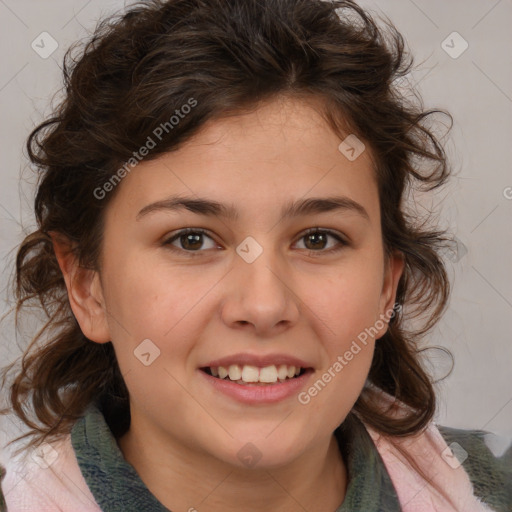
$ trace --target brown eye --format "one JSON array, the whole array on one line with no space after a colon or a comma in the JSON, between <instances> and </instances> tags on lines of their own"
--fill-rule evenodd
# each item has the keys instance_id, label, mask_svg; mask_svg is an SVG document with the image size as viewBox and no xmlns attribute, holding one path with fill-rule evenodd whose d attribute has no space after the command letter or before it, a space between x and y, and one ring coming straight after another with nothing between
<instances>
[{"instance_id":1,"label":"brown eye","mask_svg":"<svg viewBox=\"0 0 512 512\"><path fill-rule=\"evenodd\" d=\"M307 249L315 250L316 249L324 249L327 243L328 236L324 233L320 232L309 234L304 237L306 241L305 245Z\"/></svg>"},{"instance_id":2,"label":"brown eye","mask_svg":"<svg viewBox=\"0 0 512 512\"><path fill-rule=\"evenodd\" d=\"M180 243L183 248L187 250L193 250L200 249L203 244L202 237L204 235L198 234L187 234L179 236Z\"/></svg>"},{"instance_id":3,"label":"brown eye","mask_svg":"<svg viewBox=\"0 0 512 512\"><path fill-rule=\"evenodd\" d=\"M328 230L322 230L315 228L310 230L305 234L303 234L299 240L300 241L304 240L304 249L308 250L311 252L329 252L338 250L349 244L338 234ZM328 247L330 238L331 239L335 240L334 246L332 245Z\"/></svg>"},{"instance_id":4,"label":"brown eye","mask_svg":"<svg viewBox=\"0 0 512 512\"><path fill-rule=\"evenodd\" d=\"M181 230L165 241L163 245L170 246L173 250L191 252L202 252L201 249L209 249L217 247L217 245L209 235L202 229L187 228L189 229ZM210 247L205 247L205 238L210 239Z\"/></svg>"}]
</instances>

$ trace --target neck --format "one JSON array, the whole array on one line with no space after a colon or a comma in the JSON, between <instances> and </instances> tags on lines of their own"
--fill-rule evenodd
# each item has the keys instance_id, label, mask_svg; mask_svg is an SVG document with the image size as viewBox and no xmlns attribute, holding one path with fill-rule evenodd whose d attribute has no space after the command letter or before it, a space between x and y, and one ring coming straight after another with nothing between
<instances>
[{"instance_id":1,"label":"neck","mask_svg":"<svg viewBox=\"0 0 512 512\"><path fill-rule=\"evenodd\" d=\"M135 469L151 493L168 509L190 511L206 509L210 512L232 512L242 510L260 511L277 510L284 512L295 512L309 510L332 512L340 506L345 496L347 481L346 469L334 434L283 467L268 469L243 469L193 451L167 440L165 444L168 456L162 458L162 445L156 436L148 436L145 428L140 430L136 424L132 424L128 432L117 441L125 458Z\"/></svg>"}]
</instances>

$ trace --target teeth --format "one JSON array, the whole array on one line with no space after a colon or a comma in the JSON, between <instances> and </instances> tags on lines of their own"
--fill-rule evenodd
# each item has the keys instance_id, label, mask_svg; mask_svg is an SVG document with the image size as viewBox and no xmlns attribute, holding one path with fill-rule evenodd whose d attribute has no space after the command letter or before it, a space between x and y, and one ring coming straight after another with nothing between
<instances>
[{"instance_id":1,"label":"teeth","mask_svg":"<svg viewBox=\"0 0 512 512\"><path fill-rule=\"evenodd\" d=\"M247 365L246 364L243 368L241 375L241 379L245 382L251 383L258 382L259 380L259 371L258 367Z\"/></svg>"},{"instance_id":2,"label":"teeth","mask_svg":"<svg viewBox=\"0 0 512 512\"><path fill-rule=\"evenodd\" d=\"M239 380L242 378L242 371L239 365L231 365L229 368L229 379L234 381Z\"/></svg>"},{"instance_id":3,"label":"teeth","mask_svg":"<svg viewBox=\"0 0 512 512\"><path fill-rule=\"evenodd\" d=\"M259 375L259 382L273 383L277 382L278 375L277 370L275 365L271 365L273 366L268 366L261 369Z\"/></svg>"},{"instance_id":4,"label":"teeth","mask_svg":"<svg viewBox=\"0 0 512 512\"><path fill-rule=\"evenodd\" d=\"M286 365L280 365L278 368L278 378L281 380L283 380L287 378L288 374L288 370Z\"/></svg>"},{"instance_id":5,"label":"teeth","mask_svg":"<svg viewBox=\"0 0 512 512\"><path fill-rule=\"evenodd\" d=\"M241 366L237 364L233 364L227 368L222 366L216 367L210 367L210 371L212 375L221 379L229 378L229 380L241 383L274 383L295 377L300 374L301 368L299 367L283 365L272 365L261 368L251 365L247 365Z\"/></svg>"}]
</instances>

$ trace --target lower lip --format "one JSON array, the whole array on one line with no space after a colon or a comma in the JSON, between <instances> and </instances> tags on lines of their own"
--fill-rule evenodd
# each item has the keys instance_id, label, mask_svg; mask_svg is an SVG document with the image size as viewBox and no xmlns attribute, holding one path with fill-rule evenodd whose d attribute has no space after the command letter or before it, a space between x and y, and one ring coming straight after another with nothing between
<instances>
[{"instance_id":1,"label":"lower lip","mask_svg":"<svg viewBox=\"0 0 512 512\"><path fill-rule=\"evenodd\" d=\"M198 370L216 390L221 392L245 404L266 404L279 402L299 393L313 372L312 370L307 370L301 375L297 377L273 384L257 385L245 384L240 384L227 380L214 377L201 370Z\"/></svg>"}]
</instances>

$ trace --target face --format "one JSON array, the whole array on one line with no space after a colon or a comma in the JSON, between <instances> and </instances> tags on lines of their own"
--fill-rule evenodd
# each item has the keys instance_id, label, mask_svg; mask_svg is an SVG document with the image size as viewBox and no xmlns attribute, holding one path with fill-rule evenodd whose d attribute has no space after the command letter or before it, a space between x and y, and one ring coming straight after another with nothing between
<instances>
[{"instance_id":1,"label":"face","mask_svg":"<svg viewBox=\"0 0 512 512\"><path fill-rule=\"evenodd\" d=\"M91 322L80 321L87 337L100 343L111 339L130 394L132 422L159 441L237 466L245 464L243 455L253 450L266 468L288 463L328 439L353 406L364 385L372 359L375 340L384 334L402 267L399 258L384 259L377 187L368 149L351 162L338 148L342 139L332 131L311 104L289 99L270 102L251 113L211 122L178 150L137 166L122 181L106 212L100 275L94 276L91 288L102 310ZM241 380L271 381L245 384ZM176 200L192 201L185 207Z\"/></svg>"}]
</instances>

